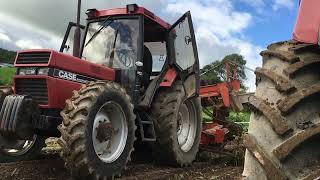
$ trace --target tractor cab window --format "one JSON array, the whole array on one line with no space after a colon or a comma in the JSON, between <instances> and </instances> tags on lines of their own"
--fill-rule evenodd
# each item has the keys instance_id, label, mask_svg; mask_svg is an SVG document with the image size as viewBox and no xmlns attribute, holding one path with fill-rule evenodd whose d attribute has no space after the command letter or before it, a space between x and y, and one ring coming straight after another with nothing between
<instances>
[{"instance_id":1,"label":"tractor cab window","mask_svg":"<svg viewBox=\"0 0 320 180\"><path fill-rule=\"evenodd\" d=\"M106 19L106 20L97 22L93 22L89 24L85 41L83 48L82 58L97 64L99 64L116 69L129 69L134 66L136 59L137 61L138 49L139 25L139 19Z\"/></svg>"}]
</instances>

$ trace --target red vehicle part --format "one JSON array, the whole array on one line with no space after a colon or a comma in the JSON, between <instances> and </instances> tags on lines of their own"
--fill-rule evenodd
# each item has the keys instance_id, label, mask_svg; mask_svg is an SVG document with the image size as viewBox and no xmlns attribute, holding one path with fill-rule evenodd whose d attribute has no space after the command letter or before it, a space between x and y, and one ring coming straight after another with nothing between
<instances>
[{"instance_id":1,"label":"red vehicle part","mask_svg":"<svg viewBox=\"0 0 320 180\"><path fill-rule=\"evenodd\" d=\"M225 138L225 135L230 131L226 128L223 128L223 126L218 124L219 123L204 123L202 129L203 127L203 131L202 131L200 144L204 146L208 146L214 144L220 144L224 142Z\"/></svg>"},{"instance_id":2,"label":"red vehicle part","mask_svg":"<svg viewBox=\"0 0 320 180\"><path fill-rule=\"evenodd\" d=\"M175 69L171 68L172 69L169 69L166 73L164 78L160 85L162 87L171 87L171 86L175 80L177 76L177 71L176 73Z\"/></svg>"},{"instance_id":3,"label":"red vehicle part","mask_svg":"<svg viewBox=\"0 0 320 180\"><path fill-rule=\"evenodd\" d=\"M115 77L115 72L113 69L100 65L92 63L88 61L82 60L76 57L71 56L66 54L60 53L53 50L46 49L43 49L39 50L30 50L18 51L14 66L17 67L49 67L58 68L64 70L70 71L74 73L78 73L87 76L103 80L107 80L114 81ZM50 53L50 56L47 63L26 63L28 64L23 63L19 63L22 58L21 54L33 54L36 53Z\"/></svg>"},{"instance_id":4,"label":"red vehicle part","mask_svg":"<svg viewBox=\"0 0 320 180\"><path fill-rule=\"evenodd\" d=\"M114 81L115 77L115 71L107 67L91 63L88 61L82 60L76 57L71 56L54 51L44 49L46 50L34 50L22 51L18 52L17 57L15 63L15 67L21 68L22 67L46 67L53 68L74 73L77 73L81 75L100 80L107 80ZM45 75L46 76L38 75L16 75L14 78L14 88L16 94L16 82L20 79L32 80L32 81L44 79L45 80L48 96L48 104L40 104L40 108L46 108L63 109L65 106L65 100L71 97L74 90L79 90L81 86L80 82L66 80ZM23 63L26 57L31 54L35 54L36 53L47 53L51 55L48 57L47 62L35 63L29 63L27 64ZM38 60L31 59L35 62ZM27 60L31 62L30 58Z\"/></svg>"},{"instance_id":5,"label":"red vehicle part","mask_svg":"<svg viewBox=\"0 0 320 180\"><path fill-rule=\"evenodd\" d=\"M226 75L227 79L226 82L219 83L214 85L204 86L200 87L200 93L201 101L204 111L208 107L213 107L214 111L211 115L212 120L211 122L207 122L203 124L203 130L201 136L201 142L202 148L207 148L206 146L223 143L225 140L225 135L230 131L222 125L218 123L218 121L222 122L222 121L226 122L225 118L228 114L223 109L231 108L231 93L240 91L240 81L236 79L236 70L235 65L228 61L225 63L226 69ZM219 102L222 101L222 104Z\"/></svg>"},{"instance_id":6,"label":"red vehicle part","mask_svg":"<svg viewBox=\"0 0 320 180\"><path fill-rule=\"evenodd\" d=\"M318 44L319 40L320 17L320 13L319 9L320 5L320 1L318 0L301 0L300 2L300 6L296 23L293 34L293 39L297 41L305 43Z\"/></svg>"},{"instance_id":7,"label":"red vehicle part","mask_svg":"<svg viewBox=\"0 0 320 180\"><path fill-rule=\"evenodd\" d=\"M168 29L172 26L171 25L155 15L153 13L146 9L142 7L138 7L137 5L131 4L133 5L128 5L127 8L120 8L105 10L101 10L91 9L92 13L93 13L91 18L96 18L108 16L123 15L143 15L153 22L162 26L163 28ZM132 8L130 11L128 6L132 6L129 8L133 7Z\"/></svg>"},{"instance_id":8,"label":"red vehicle part","mask_svg":"<svg viewBox=\"0 0 320 180\"><path fill-rule=\"evenodd\" d=\"M33 76L15 76L14 79L14 87L16 87L16 86L16 81L20 79L23 80L27 79L28 80L32 80L34 81L42 79L46 81L48 97L48 104L42 104L38 105L42 108L46 108L47 109L51 108L56 109L63 109L65 106L65 100L71 97L72 95L72 91L75 90L79 90L81 86L81 84L77 82L67 81L68 80L59 79L47 76L42 76L37 75ZM16 88L15 88L13 93L16 93Z\"/></svg>"}]
</instances>

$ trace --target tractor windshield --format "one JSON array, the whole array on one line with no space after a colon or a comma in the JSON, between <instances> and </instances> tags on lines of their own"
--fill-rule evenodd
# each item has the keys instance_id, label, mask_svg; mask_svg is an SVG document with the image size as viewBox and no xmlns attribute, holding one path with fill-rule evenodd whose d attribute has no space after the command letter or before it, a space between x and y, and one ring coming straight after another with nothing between
<instances>
[{"instance_id":1,"label":"tractor windshield","mask_svg":"<svg viewBox=\"0 0 320 180\"><path fill-rule=\"evenodd\" d=\"M138 47L139 25L139 19L108 19L106 20L97 22L93 22L89 24L85 42L83 50L82 58L92 62L98 64L104 65L116 69L128 69L134 66L135 62L137 59Z\"/></svg>"}]
</instances>

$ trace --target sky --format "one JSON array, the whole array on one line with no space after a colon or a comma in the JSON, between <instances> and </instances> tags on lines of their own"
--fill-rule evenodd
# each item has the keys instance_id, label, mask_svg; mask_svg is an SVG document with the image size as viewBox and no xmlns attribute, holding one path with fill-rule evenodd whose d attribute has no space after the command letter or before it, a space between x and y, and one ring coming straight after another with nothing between
<instances>
[{"instance_id":1,"label":"sky","mask_svg":"<svg viewBox=\"0 0 320 180\"><path fill-rule=\"evenodd\" d=\"M82 0L82 21L85 25L85 18L84 13L88 8L107 9L119 7L123 7L127 4L135 3L145 7L153 12L163 19L172 24L182 15L190 9L192 15L195 31L199 54L200 63L202 67L214 61L222 59L226 55L233 53L240 53L247 61L247 66L252 69L261 66L261 58L259 54L270 43L289 39L291 38L297 12L298 4L298 0L134 0ZM30 49L49 48L58 50L61 44L67 25L69 21L75 21L76 8L77 0L30 0L26 1L16 0L0 0L0 48L12 50ZM249 91L255 91L255 77L253 72L247 71L247 78L246 84L249 88Z\"/></svg>"}]
</instances>

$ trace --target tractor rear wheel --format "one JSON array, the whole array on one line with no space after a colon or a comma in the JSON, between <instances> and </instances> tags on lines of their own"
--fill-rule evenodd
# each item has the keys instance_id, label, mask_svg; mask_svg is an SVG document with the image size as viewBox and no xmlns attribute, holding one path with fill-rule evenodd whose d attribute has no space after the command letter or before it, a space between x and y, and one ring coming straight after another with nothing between
<instances>
[{"instance_id":1,"label":"tractor rear wheel","mask_svg":"<svg viewBox=\"0 0 320 180\"><path fill-rule=\"evenodd\" d=\"M66 167L70 170L72 175L84 179L103 179L112 178L120 173L125 167L133 150L133 146L135 139L135 129L136 131L135 120L136 117L133 111L133 105L130 97L122 87L116 83L112 82L92 82L83 86L79 91L75 91L73 97L66 101L66 107L61 113L64 122L58 127L61 133L61 137L58 142L62 147L61 157L65 160Z\"/></svg>"},{"instance_id":2,"label":"tractor rear wheel","mask_svg":"<svg viewBox=\"0 0 320 180\"><path fill-rule=\"evenodd\" d=\"M316 179L320 174L320 148L319 144L320 138L320 119L319 115L320 111L320 52L317 45L303 44L292 41L271 44L267 50L262 52L263 60L263 67L256 70L257 80L257 87L255 96L249 100L253 108L248 133L244 139L244 143L247 148L243 175L245 179L274 179L278 180L285 179Z\"/></svg>"},{"instance_id":3,"label":"tractor rear wheel","mask_svg":"<svg viewBox=\"0 0 320 180\"><path fill-rule=\"evenodd\" d=\"M160 91L155 98L151 111L151 114L153 118L157 140L154 145L153 151L154 157L159 163L181 166L186 166L191 164L195 158L199 147L201 130L202 126L201 105L199 98L193 98L185 99L185 94L183 86L181 82L177 82L173 87Z\"/></svg>"},{"instance_id":4,"label":"tractor rear wheel","mask_svg":"<svg viewBox=\"0 0 320 180\"><path fill-rule=\"evenodd\" d=\"M0 141L2 140L9 141L11 147L4 147L0 148L0 163L16 162L30 160L36 159L40 154L42 149L45 145L45 138L41 136L35 135L33 139L34 140L6 140L3 136L2 138L0 134ZM3 102L6 96L13 94L12 88L10 87L0 87L0 110L1 110Z\"/></svg>"}]
</instances>

